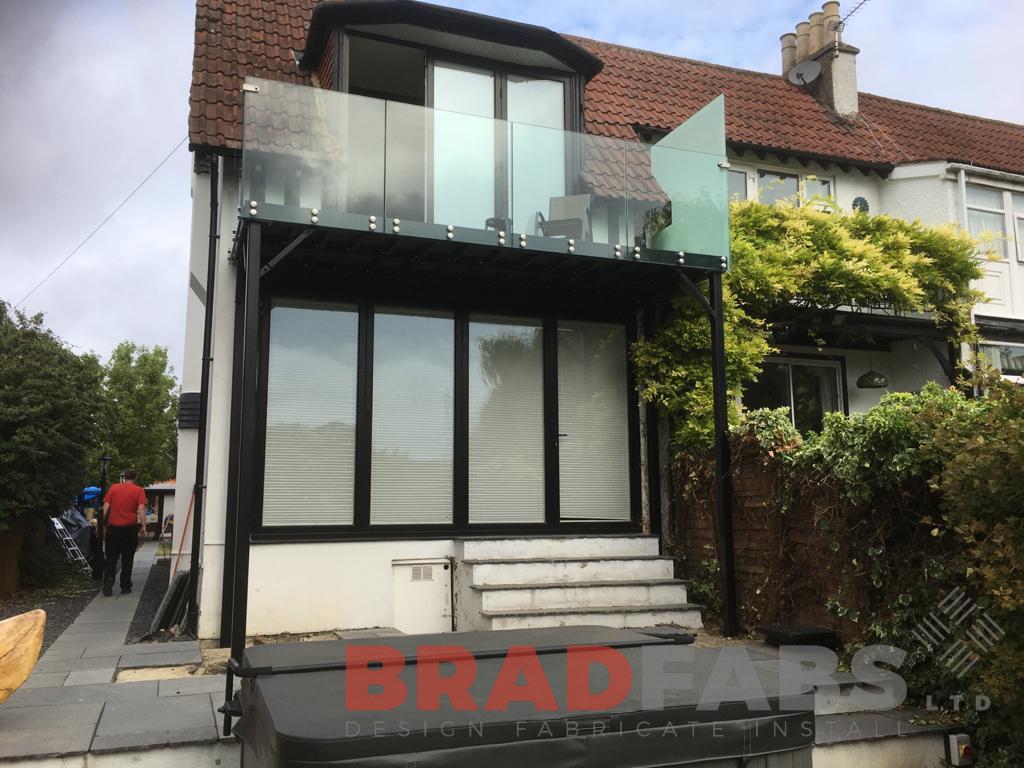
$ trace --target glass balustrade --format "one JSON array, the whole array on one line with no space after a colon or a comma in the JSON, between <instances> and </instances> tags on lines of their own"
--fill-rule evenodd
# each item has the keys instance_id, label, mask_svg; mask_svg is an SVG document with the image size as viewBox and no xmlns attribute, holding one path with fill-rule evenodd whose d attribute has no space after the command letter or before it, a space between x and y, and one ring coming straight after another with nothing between
<instances>
[{"instance_id":1,"label":"glass balustrade","mask_svg":"<svg viewBox=\"0 0 1024 768\"><path fill-rule=\"evenodd\" d=\"M726 267L728 255L727 173L724 169L724 102L721 96L655 145L513 122L261 79L248 79L245 92L241 190L242 217L528 250L673 264L718 269Z\"/></svg>"}]
</instances>

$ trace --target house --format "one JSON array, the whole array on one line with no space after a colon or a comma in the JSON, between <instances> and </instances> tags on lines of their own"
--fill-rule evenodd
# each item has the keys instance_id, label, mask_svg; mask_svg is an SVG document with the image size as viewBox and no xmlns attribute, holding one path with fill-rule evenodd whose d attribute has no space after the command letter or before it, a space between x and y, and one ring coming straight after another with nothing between
<instances>
[{"instance_id":1,"label":"house","mask_svg":"<svg viewBox=\"0 0 1024 768\"><path fill-rule=\"evenodd\" d=\"M242 634L385 626L414 631L582 623L699 625L700 619L656 537L672 494L662 427L630 387L628 342L659 327L671 297L708 279L713 329L728 252L726 194L805 201L827 195L842 206L1004 232L1009 239L982 284L992 300L976 310L992 354L1012 375L1024 333L1024 279L1013 234L1024 191L1024 128L856 92L856 49L837 38L838 2L782 38L785 70L814 59L823 71L811 84L563 35L546 29L409 0L289 0L270 5L198 0L189 132L194 161L192 238L177 477L188 485L201 476L194 512L185 493L177 495L175 548L192 560L199 636L235 640ZM940 345L928 319L851 311L837 317L826 355L794 333L750 399L790 407L799 426L813 426L824 410L869 408L880 394L854 384L869 367L884 372L893 388L912 390L949 375L957 353Z\"/></svg>"}]
</instances>

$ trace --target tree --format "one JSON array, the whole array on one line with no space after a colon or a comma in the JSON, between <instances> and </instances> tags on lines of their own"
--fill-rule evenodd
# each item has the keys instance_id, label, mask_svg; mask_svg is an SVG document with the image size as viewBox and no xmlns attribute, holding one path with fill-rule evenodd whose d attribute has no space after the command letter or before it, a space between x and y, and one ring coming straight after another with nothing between
<instances>
[{"instance_id":1,"label":"tree","mask_svg":"<svg viewBox=\"0 0 1024 768\"><path fill-rule=\"evenodd\" d=\"M159 346L150 348L125 341L117 345L104 369L103 379L105 394L102 437L102 447L112 458L111 468L116 473L131 466L139 471L139 483L146 484L169 478L174 474L177 442L176 415L177 405L176 382L168 365L167 350Z\"/></svg>"},{"instance_id":2,"label":"tree","mask_svg":"<svg viewBox=\"0 0 1024 768\"><path fill-rule=\"evenodd\" d=\"M42 314L29 317L0 301L0 497L0 530L19 519L38 518L60 512L76 494L86 473L87 458L98 437L97 420L102 408L101 367L95 355L76 355L60 339L44 326Z\"/></svg>"}]
</instances>

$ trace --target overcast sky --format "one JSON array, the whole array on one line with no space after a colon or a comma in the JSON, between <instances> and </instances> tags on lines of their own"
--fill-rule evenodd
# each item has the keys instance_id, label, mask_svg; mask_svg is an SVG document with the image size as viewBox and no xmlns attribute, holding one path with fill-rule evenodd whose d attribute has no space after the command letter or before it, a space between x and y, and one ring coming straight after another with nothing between
<instances>
[{"instance_id":1,"label":"overcast sky","mask_svg":"<svg viewBox=\"0 0 1024 768\"><path fill-rule=\"evenodd\" d=\"M174 0L0 0L0 48L5 58L0 87L0 299L17 302L92 230L186 133L194 14L193 4ZM95 237L23 305L28 312L45 312L48 324L78 351L94 351L105 358L120 339L168 347L173 365L181 370L190 211L189 186L190 158L184 146ZM850 21L844 38L861 49L857 73L861 90L989 117L1024 123L1024 82L1019 54L1024 18L1023 0L870 0ZM445 4L546 26L557 30L728 65L773 72L779 71L778 38L817 6L793 0L733 0L729 3L688 0L453 0ZM856 4L845 0L844 13Z\"/></svg>"}]
</instances>

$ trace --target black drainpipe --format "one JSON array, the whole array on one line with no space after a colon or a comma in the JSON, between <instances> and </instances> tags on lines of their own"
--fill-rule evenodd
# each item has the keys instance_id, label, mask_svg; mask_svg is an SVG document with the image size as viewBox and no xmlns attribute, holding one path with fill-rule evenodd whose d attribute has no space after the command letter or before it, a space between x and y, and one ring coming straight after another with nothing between
<instances>
[{"instance_id":1,"label":"black drainpipe","mask_svg":"<svg viewBox=\"0 0 1024 768\"><path fill-rule=\"evenodd\" d=\"M219 158L215 155L211 158L210 177L210 214L207 277L199 406L199 421L198 428L192 528L192 544L190 570L188 582L188 605L186 627L193 635L197 635L198 623L198 583L202 534L202 517L205 486L205 474L208 410L214 300L215 274L219 240Z\"/></svg>"}]
</instances>

